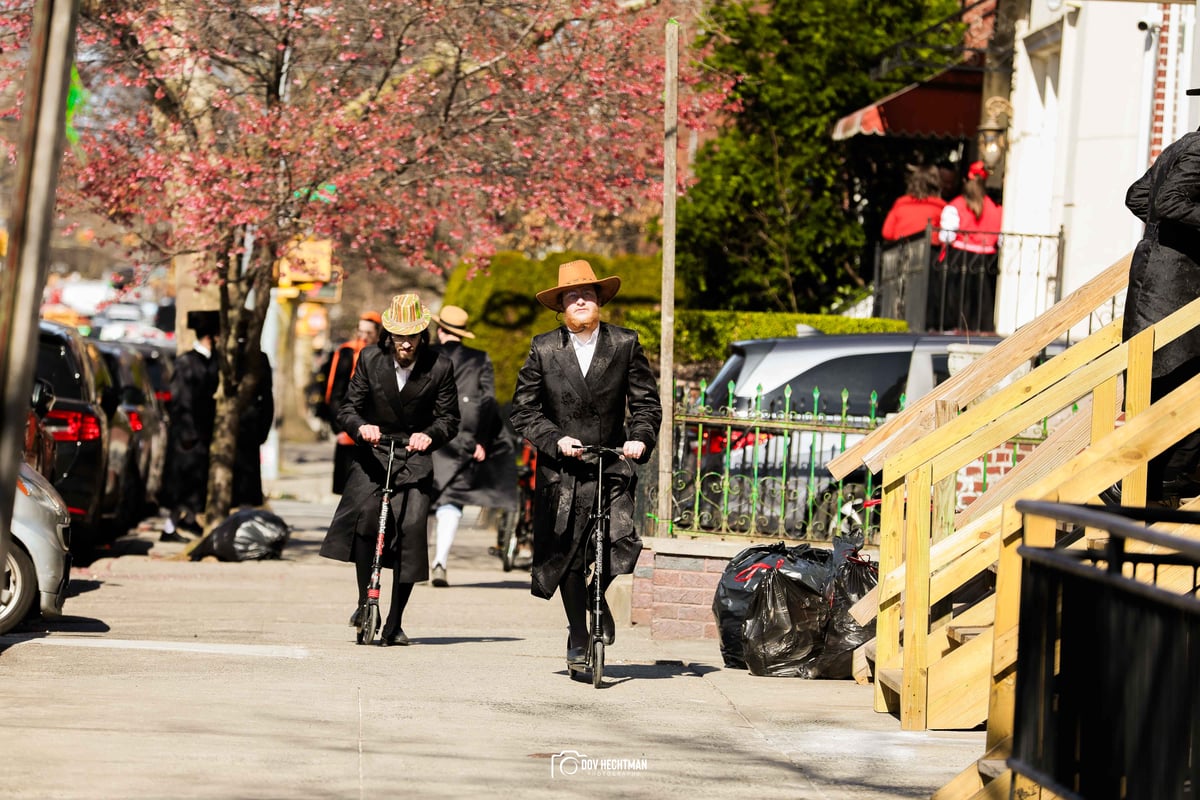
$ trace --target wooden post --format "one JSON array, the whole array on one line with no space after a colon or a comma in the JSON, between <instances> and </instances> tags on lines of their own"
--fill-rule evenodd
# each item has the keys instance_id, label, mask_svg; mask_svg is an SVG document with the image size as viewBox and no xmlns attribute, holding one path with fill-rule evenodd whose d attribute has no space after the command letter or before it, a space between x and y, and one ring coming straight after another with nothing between
<instances>
[{"instance_id":1,"label":"wooden post","mask_svg":"<svg viewBox=\"0 0 1200 800\"><path fill-rule=\"evenodd\" d=\"M674 308L676 203L677 185L676 171L677 157L677 85L679 24L671 19L665 27L666 51L666 67L664 101L663 231L660 366L660 397L663 413L658 446L658 535L670 537L672 530L673 472L672 468L674 419Z\"/></svg>"}]
</instances>

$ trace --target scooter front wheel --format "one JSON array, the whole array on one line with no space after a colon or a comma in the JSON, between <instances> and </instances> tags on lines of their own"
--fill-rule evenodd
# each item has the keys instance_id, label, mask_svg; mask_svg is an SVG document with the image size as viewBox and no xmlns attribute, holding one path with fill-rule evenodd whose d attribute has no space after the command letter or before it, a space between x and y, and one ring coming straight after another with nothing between
<instances>
[{"instance_id":1,"label":"scooter front wheel","mask_svg":"<svg viewBox=\"0 0 1200 800\"><path fill-rule=\"evenodd\" d=\"M372 644L379 629L380 625L380 614L378 606L372 603L367 605L364 609L361 622L362 626L359 633L358 640L358 644Z\"/></svg>"},{"instance_id":2,"label":"scooter front wheel","mask_svg":"<svg viewBox=\"0 0 1200 800\"><path fill-rule=\"evenodd\" d=\"M605 646L603 640L595 639L592 645L592 680L594 688L600 688L602 684L604 667L604 650Z\"/></svg>"}]
</instances>

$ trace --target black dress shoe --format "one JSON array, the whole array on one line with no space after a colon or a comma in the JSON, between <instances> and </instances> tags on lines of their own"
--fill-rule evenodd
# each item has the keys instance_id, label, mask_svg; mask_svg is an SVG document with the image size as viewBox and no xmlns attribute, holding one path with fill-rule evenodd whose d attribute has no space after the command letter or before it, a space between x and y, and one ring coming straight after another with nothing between
<instances>
[{"instance_id":1,"label":"black dress shoe","mask_svg":"<svg viewBox=\"0 0 1200 800\"><path fill-rule=\"evenodd\" d=\"M356 628L360 627L360 619L362 608L360 605L353 612L349 619L349 626Z\"/></svg>"},{"instance_id":2,"label":"black dress shoe","mask_svg":"<svg viewBox=\"0 0 1200 800\"><path fill-rule=\"evenodd\" d=\"M410 640L402 629L398 629L395 633L381 635L379 646L383 647L394 646L406 646L410 644Z\"/></svg>"},{"instance_id":3,"label":"black dress shoe","mask_svg":"<svg viewBox=\"0 0 1200 800\"><path fill-rule=\"evenodd\" d=\"M160 535L159 542L180 543L186 543L191 541L190 538L182 535L176 531L164 532Z\"/></svg>"},{"instance_id":4,"label":"black dress shoe","mask_svg":"<svg viewBox=\"0 0 1200 800\"><path fill-rule=\"evenodd\" d=\"M568 639L566 658L568 669L585 666L587 661L587 643L577 646L572 646L570 635Z\"/></svg>"}]
</instances>

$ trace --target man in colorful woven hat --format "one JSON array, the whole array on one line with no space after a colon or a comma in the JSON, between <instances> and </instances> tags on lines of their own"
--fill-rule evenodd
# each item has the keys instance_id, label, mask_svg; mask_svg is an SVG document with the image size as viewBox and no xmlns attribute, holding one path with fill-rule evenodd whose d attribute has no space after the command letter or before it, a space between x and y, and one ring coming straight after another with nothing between
<instances>
[{"instance_id":1,"label":"man in colorful woven hat","mask_svg":"<svg viewBox=\"0 0 1200 800\"><path fill-rule=\"evenodd\" d=\"M487 353L465 345L463 340L476 338L468 328L469 312L458 306L444 305L439 314L432 315L440 350L453 362L461 418L459 432L453 440L433 454L436 495L436 542L432 573L432 586L449 587L447 569L450 551L466 505L517 510L517 479L514 449L505 431L494 392L494 367Z\"/></svg>"},{"instance_id":2,"label":"man in colorful woven hat","mask_svg":"<svg viewBox=\"0 0 1200 800\"><path fill-rule=\"evenodd\" d=\"M560 265L557 285L537 293L536 300L563 316L560 328L534 337L528 356L518 375L511 416L514 428L537 448L536 508L547 511L535 517L531 592L547 600L557 591L562 599L569 627L567 668L584 663L590 627L587 623L588 593L584 576L595 554L587 544L591 511L596 500L596 464L583 461L582 445L600 445L620 450L626 459L645 463L655 446L662 415L657 384L635 331L600 322L599 309L619 291L620 277L597 278L589 262L580 259ZM608 552L600 586L605 590L616 575L632 573L642 546L634 518L635 475L625 461L612 464L613 478L604 481L610 504ZM604 642L611 643L615 637L615 623L606 605L602 617Z\"/></svg>"},{"instance_id":3,"label":"man in colorful woven hat","mask_svg":"<svg viewBox=\"0 0 1200 800\"><path fill-rule=\"evenodd\" d=\"M388 461L388 448L375 446L384 435L405 440L407 455L398 459L392 475L393 494L383 565L392 568L391 602L379 641L382 646L410 644L402 626L402 616L415 583L429 579L427 523L433 489L432 452L454 438L459 426L459 413L453 367L449 359L429 347L427 337L431 314L415 293L395 295L381 318L383 331L377 344L362 349L344 402L338 414L338 424L353 437L356 445L343 493L320 551L321 556L355 563L360 612L366 600L378 528L380 489L384 482Z\"/></svg>"}]
</instances>

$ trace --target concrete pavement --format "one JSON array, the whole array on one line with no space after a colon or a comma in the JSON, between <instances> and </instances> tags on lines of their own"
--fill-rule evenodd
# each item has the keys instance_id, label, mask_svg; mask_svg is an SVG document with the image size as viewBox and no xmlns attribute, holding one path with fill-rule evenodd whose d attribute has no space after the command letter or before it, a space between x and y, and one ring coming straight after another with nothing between
<instances>
[{"instance_id":1,"label":"concrete pavement","mask_svg":"<svg viewBox=\"0 0 1200 800\"><path fill-rule=\"evenodd\" d=\"M983 753L983 733L901 732L897 720L871 711L871 687L846 682L761 678L723 667L716 642L652 642L645 627L622 627L609 655L604 688L568 678L564 668L565 629L560 605L529 596L527 572L504 573L487 550L495 535L485 527L464 525L454 548L447 589L417 586L404 621L414 645L396 648L357 647L346 621L354 605L353 568L315 555L336 500L328 492L331 445L286 446L283 475L270 483L271 507L294 527L282 561L232 563L179 561L184 546L159 543L156 528L122 539L112 554L75 571L65 618L0 637L0 746L5 754L0 796L18 798L234 798L498 797L809 798L827 800L926 797Z\"/></svg>"}]
</instances>

